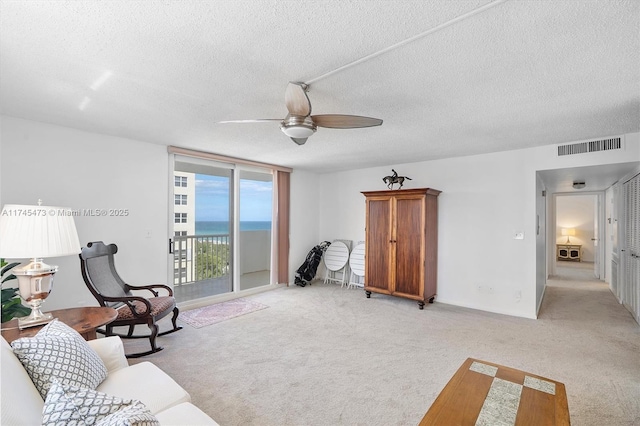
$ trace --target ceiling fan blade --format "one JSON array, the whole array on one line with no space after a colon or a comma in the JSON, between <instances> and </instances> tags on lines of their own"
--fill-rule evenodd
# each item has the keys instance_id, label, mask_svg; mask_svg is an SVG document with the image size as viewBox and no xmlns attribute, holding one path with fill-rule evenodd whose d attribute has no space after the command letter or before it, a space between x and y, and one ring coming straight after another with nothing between
<instances>
[{"instance_id":1,"label":"ceiling fan blade","mask_svg":"<svg viewBox=\"0 0 640 426\"><path fill-rule=\"evenodd\" d=\"M285 104L290 114L305 117L309 116L311 112L311 104L306 92L307 85L300 82L290 82L287 87L285 94Z\"/></svg>"},{"instance_id":2,"label":"ceiling fan blade","mask_svg":"<svg viewBox=\"0 0 640 426\"><path fill-rule=\"evenodd\" d=\"M308 138L292 138L294 137L291 138L296 144L300 145L304 145L306 142Z\"/></svg>"},{"instance_id":3,"label":"ceiling fan blade","mask_svg":"<svg viewBox=\"0 0 640 426\"><path fill-rule=\"evenodd\" d=\"M245 120L231 120L219 121L218 123L246 123L265 122L278 121L282 121L282 119L247 119Z\"/></svg>"},{"instance_id":4,"label":"ceiling fan blade","mask_svg":"<svg viewBox=\"0 0 640 426\"><path fill-rule=\"evenodd\" d=\"M350 115L332 114L327 114L323 115L315 115L311 117L314 123L319 127L344 129L353 128L360 128L378 126L382 124L383 120L374 118Z\"/></svg>"}]
</instances>

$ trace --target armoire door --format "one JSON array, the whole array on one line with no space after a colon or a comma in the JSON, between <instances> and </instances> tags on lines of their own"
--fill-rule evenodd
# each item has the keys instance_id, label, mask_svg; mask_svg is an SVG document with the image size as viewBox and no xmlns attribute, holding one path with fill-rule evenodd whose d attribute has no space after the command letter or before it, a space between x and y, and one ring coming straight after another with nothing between
<instances>
[{"instance_id":1,"label":"armoire door","mask_svg":"<svg viewBox=\"0 0 640 426\"><path fill-rule=\"evenodd\" d=\"M378 288L385 292L389 290L391 275L390 267L391 255L392 206L390 198L372 198L367 200L367 213L366 224L367 228L366 249L366 280L367 286Z\"/></svg>"},{"instance_id":2,"label":"armoire door","mask_svg":"<svg viewBox=\"0 0 640 426\"><path fill-rule=\"evenodd\" d=\"M394 241L396 258L395 267L395 285L394 292L406 295L423 297L424 263L424 222L425 218L424 205L424 196L409 196L401 196L395 198L395 213L396 221Z\"/></svg>"}]
</instances>

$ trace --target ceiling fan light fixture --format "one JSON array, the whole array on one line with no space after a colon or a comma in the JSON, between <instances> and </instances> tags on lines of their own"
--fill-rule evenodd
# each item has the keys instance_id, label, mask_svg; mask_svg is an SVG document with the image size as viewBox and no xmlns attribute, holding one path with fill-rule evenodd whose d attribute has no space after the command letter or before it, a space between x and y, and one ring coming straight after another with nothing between
<instances>
[{"instance_id":1,"label":"ceiling fan light fixture","mask_svg":"<svg viewBox=\"0 0 640 426\"><path fill-rule=\"evenodd\" d=\"M307 126L301 125L294 125L292 126L281 126L282 132L286 135L293 138L306 138L312 135L317 129Z\"/></svg>"},{"instance_id":2,"label":"ceiling fan light fixture","mask_svg":"<svg viewBox=\"0 0 640 426\"><path fill-rule=\"evenodd\" d=\"M310 117L304 117L293 115L288 115L281 123L281 129L284 134L291 138L296 138L301 139L310 137L316 131L317 127L311 119Z\"/></svg>"}]
</instances>

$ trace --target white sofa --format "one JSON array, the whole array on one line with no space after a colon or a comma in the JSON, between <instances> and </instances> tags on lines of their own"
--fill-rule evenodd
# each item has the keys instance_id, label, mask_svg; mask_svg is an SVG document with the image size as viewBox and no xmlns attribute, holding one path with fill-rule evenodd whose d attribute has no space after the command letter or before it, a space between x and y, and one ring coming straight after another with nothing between
<instances>
[{"instance_id":1,"label":"white sofa","mask_svg":"<svg viewBox=\"0 0 640 426\"><path fill-rule=\"evenodd\" d=\"M119 337L115 336L93 340L88 342L107 366L108 376L95 390L128 399L136 399L142 401L162 425L217 425L217 423L190 402L190 395L167 374L150 362L144 362L129 366L124 354L123 344ZM30 426L42 424L42 413L44 402L28 374L6 340L2 337L0 357L1 368L0 373L0 396L1 402L0 423L4 426L23 425Z\"/></svg>"}]
</instances>

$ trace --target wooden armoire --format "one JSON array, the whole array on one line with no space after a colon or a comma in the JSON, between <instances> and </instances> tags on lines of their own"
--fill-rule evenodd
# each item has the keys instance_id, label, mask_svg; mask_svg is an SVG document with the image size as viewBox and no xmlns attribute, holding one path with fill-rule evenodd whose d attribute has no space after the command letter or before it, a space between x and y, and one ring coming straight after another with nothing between
<instances>
[{"instance_id":1,"label":"wooden armoire","mask_svg":"<svg viewBox=\"0 0 640 426\"><path fill-rule=\"evenodd\" d=\"M365 278L365 289L368 299L372 292L412 299L417 301L421 310L426 302L433 303L437 285L437 199L441 191L429 188L375 191L362 192L366 198Z\"/></svg>"}]
</instances>

